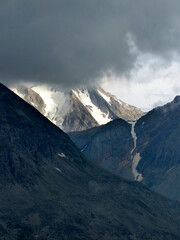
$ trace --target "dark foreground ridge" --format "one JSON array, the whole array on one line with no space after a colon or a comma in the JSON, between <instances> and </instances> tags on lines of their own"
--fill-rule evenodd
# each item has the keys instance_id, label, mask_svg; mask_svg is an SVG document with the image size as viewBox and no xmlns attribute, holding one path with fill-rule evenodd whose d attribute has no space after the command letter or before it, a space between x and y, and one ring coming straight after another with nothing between
<instances>
[{"instance_id":1,"label":"dark foreground ridge","mask_svg":"<svg viewBox=\"0 0 180 240\"><path fill-rule=\"evenodd\" d=\"M0 84L0 239L12 240L17 239L21 240L46 239L52 240L61 239L89 239L93 240L98 239L112 240L147 239L180 239L180 206L178 202L171 201L149 190L142 184L123 180L90 163L71 141L68 136L44 117L36 110L18 97L4 86Z\"/></svg>"}]
</instances>

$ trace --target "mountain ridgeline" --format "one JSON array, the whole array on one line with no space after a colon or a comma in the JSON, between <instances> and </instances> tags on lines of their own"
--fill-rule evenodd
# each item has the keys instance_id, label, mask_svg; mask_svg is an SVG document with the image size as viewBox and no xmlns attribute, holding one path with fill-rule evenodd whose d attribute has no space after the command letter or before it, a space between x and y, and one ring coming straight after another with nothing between
<instances>
[{"instance_id":1,"label":"mountain ridgeline","mask_svg":"<svg viewBox=\"0 0 180 240\"><path fill-rule=\"evenodd\" d=\"M121 119L113 121L109 124L97 128L93 128L87 131L69 133L71 138L88 158L116 174L124 177L128 179L141 181L146 184L149 188L161 193L168 197L176 200L180 200L180 147L180 98L178 95L172 102L160 107L154 109L142 117L135 123L124 123Z\"/></svg>"},{"instance_id":2,"label":"mountain ridgeline","mask_svg":"<svg viewBox=\"0 0 180 240\"><path fill-rule=\"evenodd\" d=\"M134 145L133 140L131 133L131 125L122 119L117 119L104 125L90 129L85 131L75 132L69 133L69 135L73 141L77 144L83 154L84 154L91 160L95 163L103 167L116 174L133 180L133 176L131 170L131 162L130 160L131 156L130 152Z\"/></svg>"},{"instance_id":3,"label":"mountain ridgeline","mask_svg":"<svg viewBox=\"0 0 180 240\"><path fill-rule=\"evenodd\" d=\"M0 83L0 207L0 239L16 240L17 239L29 240L60 239L64 240L85 239L96 240L94 239L117 240L122 239L126 240L133 239L180 239L180 203L169 200L158 194L151 191L142 184L122 179L114 175L92 163L81 153L67 135L35 109Z\"/></svg>"},{"instance_id":4,"label":"mountain ridgeline","mask_svg":"<svg viewBox=\"0 0 180 240\"><path fill-rule=\"evenodd\" d=\"M66 132L85 130L93 127L98 126L105 124L114 119L121 118L128 120L136 120L141 117L144 113L139 109L135 107L125 103L117 98L111 94L105 91L99 86L91 87L81 87L78 89L73 89L69 91L62 91L62 89L56 89L49 87L45 85L36 86L29 88L20 85L15 88L11 89L18 95L37 109L50 120Z\"/></svg>"}]
</instances>

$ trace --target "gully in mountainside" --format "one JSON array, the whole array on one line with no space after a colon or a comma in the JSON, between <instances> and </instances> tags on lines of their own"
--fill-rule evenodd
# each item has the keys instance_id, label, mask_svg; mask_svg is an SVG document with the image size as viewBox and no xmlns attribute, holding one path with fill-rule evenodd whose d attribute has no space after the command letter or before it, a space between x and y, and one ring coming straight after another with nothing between
<instances>
[{"instance_id":1,"label":"gully in mountainside","mask_svg":"<svg viewBox=\"0 0 180 240\"><path fill-rule=\"evenodd\" d=\"M138 164L141 159L140 153L137 153L136 151L137 137L135 131L135 127L136 121L132 122L129 122L132 126L131 130L131 134L134 142L134 146L132 150L131 151L132 167L132 173L134 177L134 180L138 181L142 181L143 179L142 174L138 172L136 168L137 168ZM135 152L135 156L134 154Z\"/></svg>"}]
</instances>

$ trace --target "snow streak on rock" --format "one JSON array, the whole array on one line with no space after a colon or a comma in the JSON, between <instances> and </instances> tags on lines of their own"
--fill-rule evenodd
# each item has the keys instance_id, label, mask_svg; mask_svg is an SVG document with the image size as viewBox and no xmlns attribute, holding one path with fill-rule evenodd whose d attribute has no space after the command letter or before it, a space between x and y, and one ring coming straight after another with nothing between
<instances>
[{"instance_id":1,"label":"snow streak on rock","mask_svg":"<svg viewBox=\"0 0 180 240\"><path fill-rule=\"evenodd\" d=\"M114 95L103 90L101 87L97 86L87 88L82 86L78 89L70 90L64 90L59 87L51 87L48 85L45 84L41 85L36 85L31 87L27 87L22 85L18 85L14 88L12 90L22 98L26 101L33 106L44 115L51 121L63 130L67 132L74 131L78 131L85 130L97 126L108 123L110 121L119 117L127 121L131 120L133 121L139 119L143 114L141 110L137 108L127 104L122 101L117 99Z\"/></svg>"},{"instance_id":2,"label":"snow streak on rock","mask_svg":"<svg viewBox=\"0 0 180 240\"><path fill-rule=\"evenodd\" d=\"M55 168L58 172L62 172L59 168L55 167Z\"/></svg>"},{"instance_id":3,"label":"snow streak on rock","mask_svg":"<svg viewBox=\"0 0 180 240\"><path fill-rule=\"evenodd\" d=\"M68 160L68 157L63 153L58 153L58 157L59 156L63 158L67 158Z\"/></svg>"},{"instance_id":4,"label":"snow streak on rock","mask_svg":"<svg viewBox=\"0 0 180 240\"><path fill-rule=\"evenodd\" d=\"M67 101L67 96L62 91L51 88L46 85L39 85L41 86L36 86L32 88L32 89L40 95L46 105L45 111L45 115L48 119L61 128L65 117L69 111L70 107Z\"/></svg>"},{"instance_id":5,"label":"snow streak on rock","mask_svg":"<svg viewBox=\"0 0 180 240\"><path fill-rule=\"evenodd\" d=\"M18 91L17 90L16 88L11 88L12 91L16 94L23 99L24 99L24 95L22 94Z\"/></svg>"},{"instance_id":6,"label":"snow streak on rock","mask_svg":"<svg viewBox=\"0 0 180 240\"><path fill-rule=\"evenodd\" d=\"M87 145L85 145L81 150L82 153L87 147Z\"/></svg>"},{"instance_id":7,"label":"snow streak on rock","mask_svg":"<svg viewBox=\"0 0 180 240\"><path fill-rule=\"evenodd\" d=\"M99 90L97 90L98 92L101 96L102 97L103 97L106 102L110 105L111 105L111 98L104 94Z\"/></svg>"},{"instance_id":8,"label":"snow streak on rock","mask_svg":"<svg viewBox=\"0 0 180 240\"><path fill-rule=\"evenodd\" d=\"M72 91L81 102L90 112L93 117L100 125L105 124L112 120L109 116L109 111L107 114L103 112L102 111L101 109L96 106L96 105L92 103L90 95L87 88L83 88L85 89L82 92L80 89L76 90L72 90Z\"/></svg>"},{"instance_id":9,"label":"snow streak on rock","mask_svg":"<svg viewBox=\"0 0 180 240\"><path fill-rule=\"evenodd\" d=\"M132 172L135 180L138 181L142 181L143 179L142 174L137 171L137 169L136 169L138 164L141 159L140 153L136 153L135 151L136 149L137 137L135 131L135 126L136 122L130 122L132 126L131 133L132 137L134 141L134 146L132 150L131 151L132 167ZM135 152L135 155L132 154Z\"/></svg>"}]
</instances>

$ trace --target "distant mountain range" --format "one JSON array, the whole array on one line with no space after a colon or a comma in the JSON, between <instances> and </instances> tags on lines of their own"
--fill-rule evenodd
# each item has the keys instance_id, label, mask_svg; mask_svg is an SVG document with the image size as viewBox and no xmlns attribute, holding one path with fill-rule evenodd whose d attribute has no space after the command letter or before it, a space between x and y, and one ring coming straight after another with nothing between
<instances>
[{"instance_id":1,"label":"distant mountain range","mask_svg":"<svg viewBox=\"0 0 180 240\"><path fill-rule=\"evenodd\" d=\"M18 95L36 108L44 115L50 120L66 132L84 130L107 123L112 120L118 118L122 118L126 120L136 120L140 118L144 113L140 109L125 103L117 98L111 94L105 91L99 86L93 87L82 87L78 89L74 89L70 91L63 91L49 87L44 85L36 86L29 88L23 86L18 86L12 89Z\"/></svg>"},{"instance_id":2,"label":"distant mountain range","mask_svg":"<svg viewBox=\"0 0 180 240\"><path fill-rule=\"evenodd\" d=\"M33 107L24 101L0 83L0 207L0 239L3 240L30 240L41 239L54 240L58 239L67 240L82 239L96 240L94 239L117 240L122 239L127 240L131 239L156 240L166 239L171 240L180 239L180 203L169 200L158 194L151 191L141 183L128 181L120 178L99 167L88 160L85 157L65 133L53 124Z\"/></svg>"},{"instance_id":3,"label":"distant mountain range","mask_svg":"<svg viewBox=\"0 0 180 240\"><path fill-rule=\"evenodd\" d=\"M180 98L178 95L172 102L160 107L154 109L141 118L136 122L127 123L121 119L115 120L103 126L80 132L69 133L71 138L88 158L116 174L132 180L142 181L144 183L150 188L165 195L166 196L173 199L180 200L180 119Z\"/></svg>"}]
</instances>

